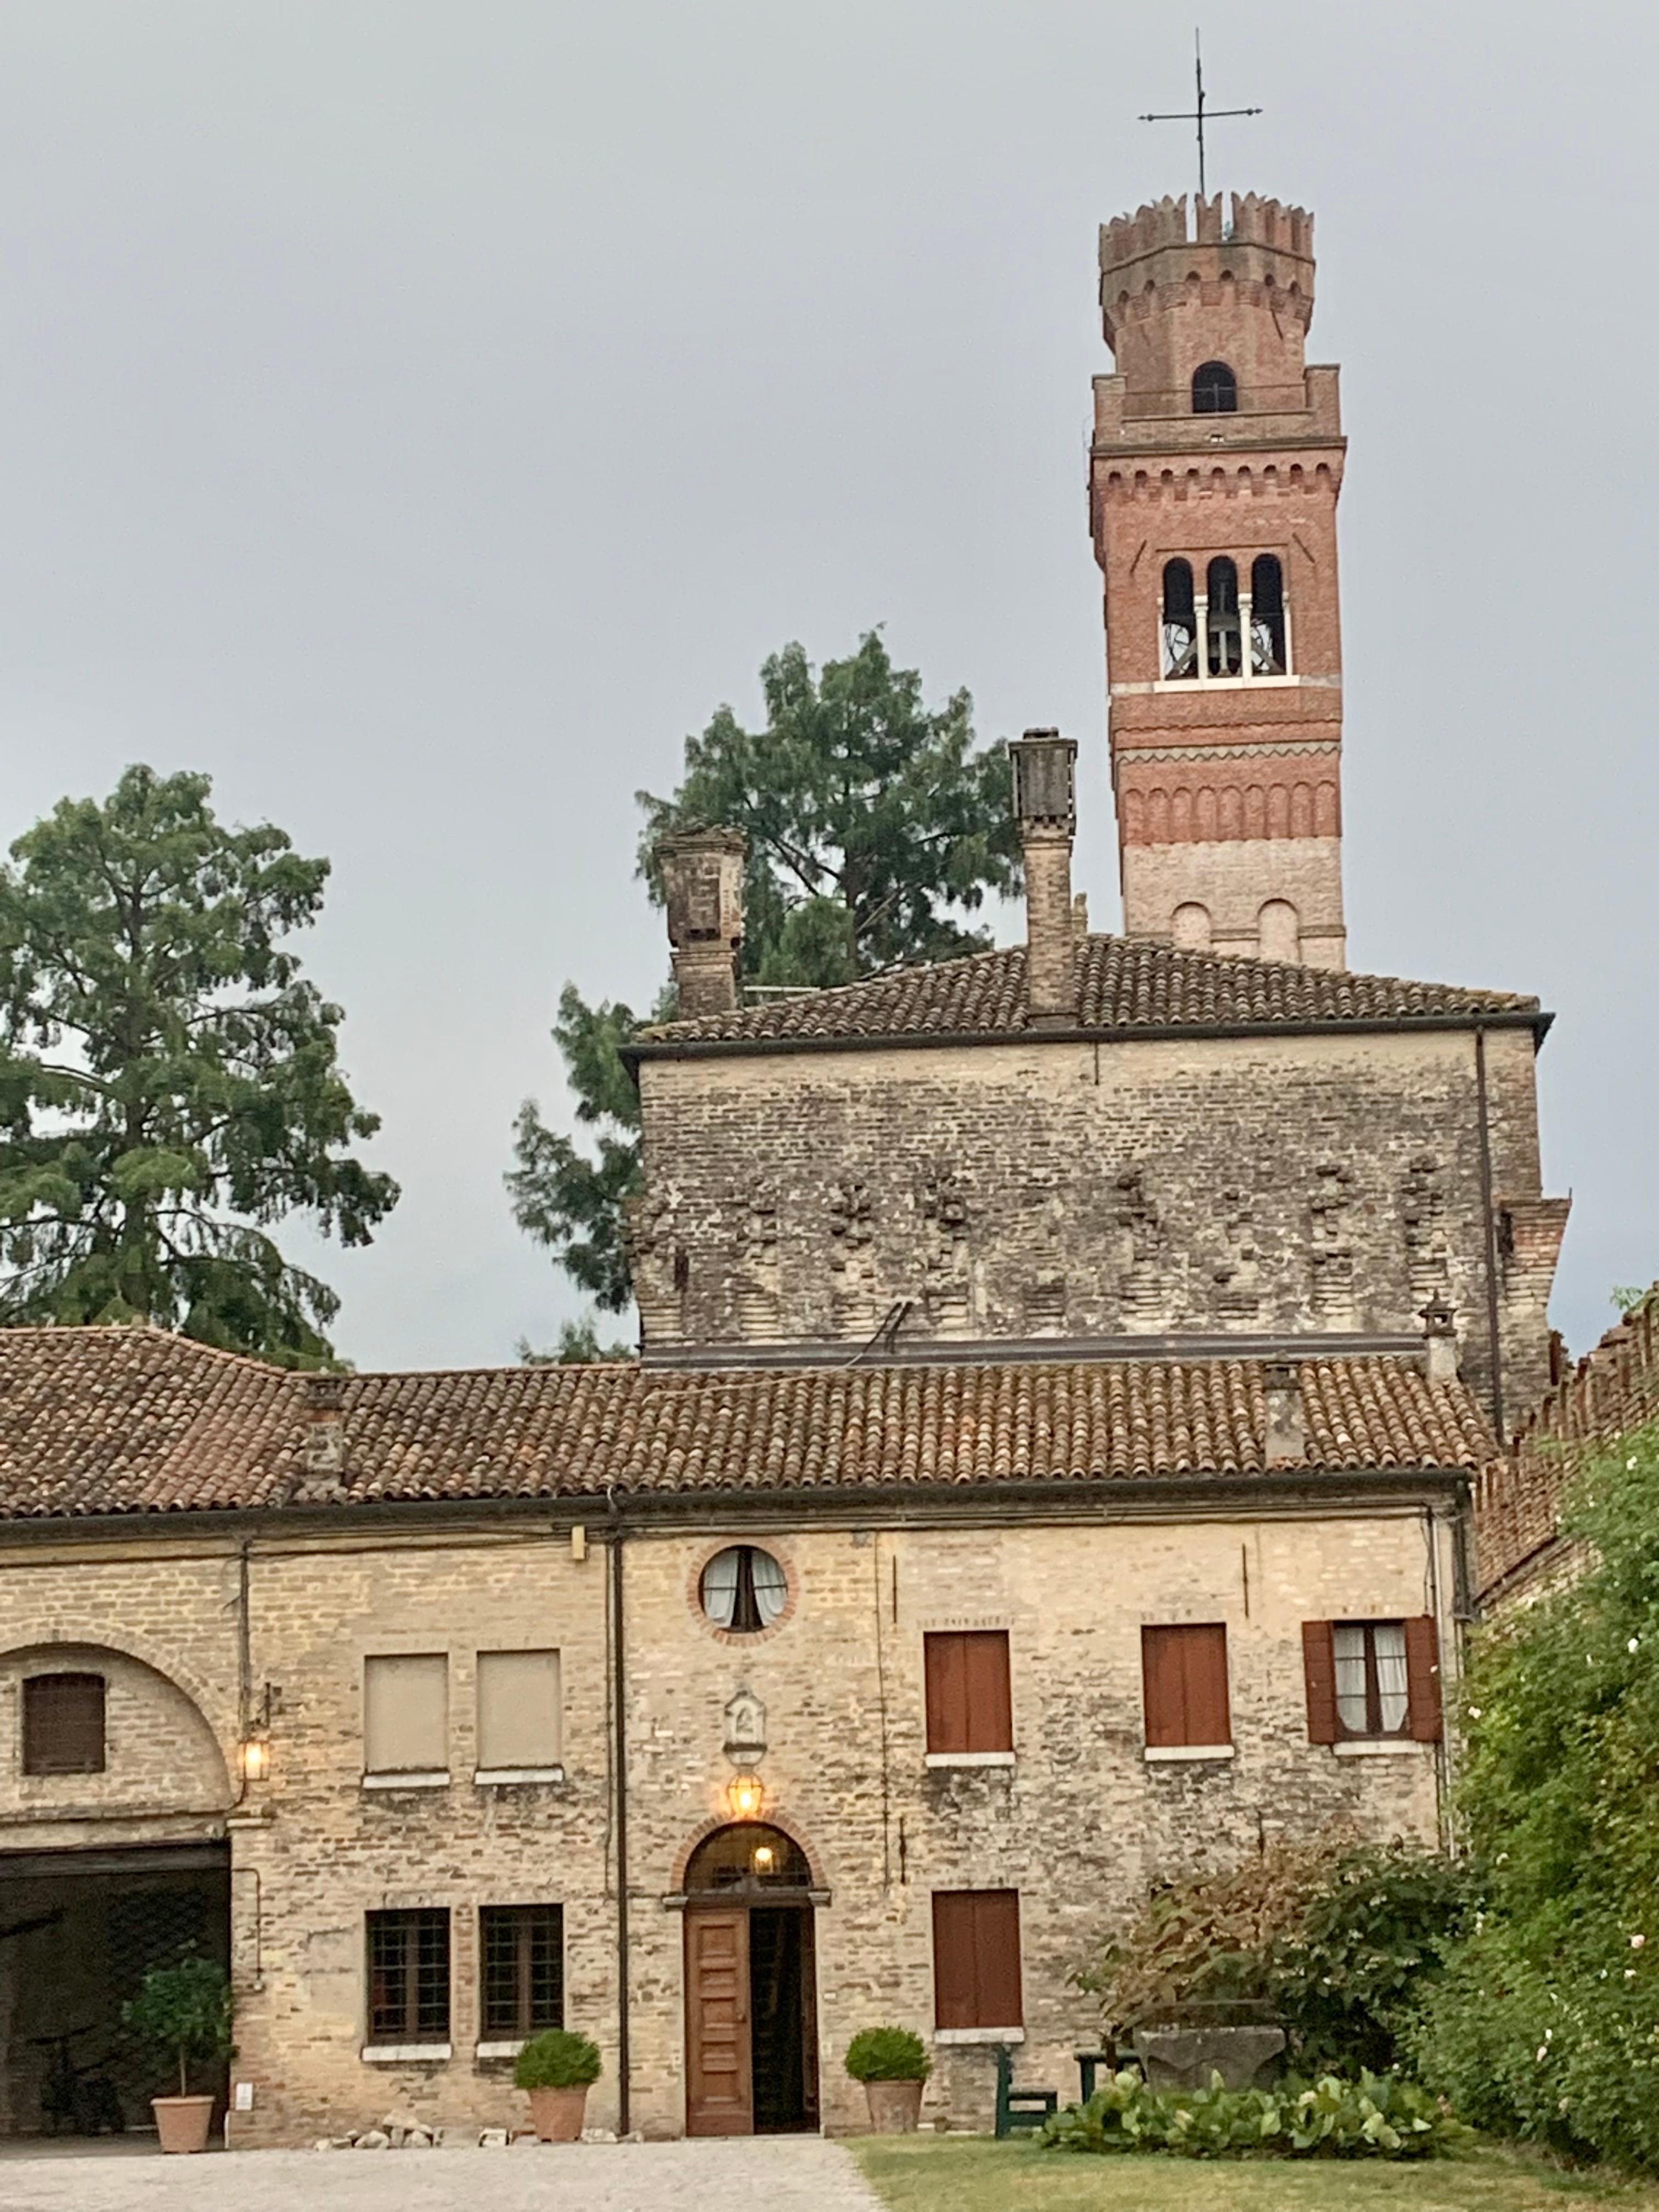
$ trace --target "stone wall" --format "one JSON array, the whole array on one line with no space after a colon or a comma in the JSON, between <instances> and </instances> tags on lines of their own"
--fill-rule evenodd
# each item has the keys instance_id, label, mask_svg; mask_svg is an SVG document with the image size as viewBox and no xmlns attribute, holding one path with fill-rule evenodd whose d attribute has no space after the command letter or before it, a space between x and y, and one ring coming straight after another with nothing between
<instances>
[{"instance_id":1,"label":"stone wall","mask_svg":"<svg viewBox=\"0 0 1659 2212\"><path fill-rule=\"evenodd\" d=\"M765 1813L798 1836L831 1898L816 1916L823 2118L832 2132L864 2125L863 2100L839 2063L852 2033L878 2021L933 2027L930 1902L934 1889L1015 1887L1019 1890L1026 2033L1019 2073L1077 2092L1073 2051L1089 2046L1099 2025L1066 1976L1093 1939L1130 1917L1153 1882L1188 1867L1232 1864L1266 1841L1351 1825L1374 1837L1437 1835L1437 1749L1405 1745L1384 1756L1347 1756L1308 1743L1300 1628L1304 1618L1399 1616L1450 1605L1450 1547L1443 1526L1433 1566L1423 1516L1229 1520L1180 1523L757 1533L788 1569L796 1601L787 1620L760 1638L718 1639L696 1614L693 1593L714 1537L669 1537L628 1543L636 2118L652 2134L679 2131L684 2098L678 1869L702 1825L720 1820L731 1769L721 1753L723 1709L739 1687L766 1707ZM1139 1630L1144 1624L1219 1620L1227 1623L1235 1759L1226 1763L1151 1765L1144 1758ZM1016 1763L1010 1768L927 1769L922 1639L927 1630L969 1627L1009 1632ZM994 2079L989 2047L941 2047L925 2110L960 2124L988 2124Z\"/></svg>"},{"instance_id":2,"label":"stone wall","mask_svg":"<svg viewBox=\"0 0 1659 2212\"><path fill-rule=\"evenodd\" d=\"M879 2017L932 2027L931 1894L934 1888L1012 1885L1020 1888L1027 2036L1021 2070L1066 2083L1091 2018L1064 1976L1090 1938L1133 1912L1151 1881L1188 1864L1237 1858L1266 1838L1351 1821L1364 1833L1435 1835L1442 1751L1419 1745L1356 1759L1307 1743L1300 1643L1304 1617L1395 1617L1449 1605L1450 1538L1419 1511L1333 1504L1315 1514L1041 1522L684 1531L630 1536L625 1547L635 2123L654 2135L684 2124L683 1917L675 1900L690 1848L726 1808L725 1706L740 1687L764 1705L766 1810L801 1840L829 1896L816 1915L823 2115L832 2130L862 2125L862 2100L839 2066L849 2035ZM250 1547L249 1659L256 1698L271 1684L270 1773L219 1820L148 1824L140 1833L229 1834L239 2079L252 2084L253 2110L232 2122L236 2142L301 2141L363 2125L391 2112L462 2127L522 2120L506 2063L477 2058L477 1909L484 1904L563 1904L567 2021L598 2038L606 2063L589 2115L601 2127L617 2120L616 1902L608 1715L608 1558L600 1545L577 1561L568 1533L531 1520L493 1527L458 1516L422 1533L265 1534ZM238 1559L177 1534L111 1557L93 1542L0 1553L0 1603L37 1646L57 1627L80 1647L125 1610L146 1616L144 1664L191 1691L227 1762L234 1758L238 1692ZM452 1910L452 2046L447 2058L392 2066L365 2061L365 1913L435 1905ZM1223 1765L1150 1766L1142 1757L1139 1626L1181 1620L1227 1622L1236 1759ZM923 1634L947 1626L1004 1627L1010 1634L1017 1762L1009 1769L931 1771L924 1766ZM472 1686L478 1650L556 1647L563 1654L564 1782L484 1789L472 1781ZM441 1650L450 1658L449 1781L444 1787L372 1791L362 1788L362 1678L368 1655ZM733 1533L772 1547L792 1577L792 1602L775 1629L750 1639L711 1630L696 1601L701 1565ZM18 1802L13 1781L5 1849L99 1844L134 1832L119 1804L72 1830ZM929 2110L982 2123L992 2093L988 2050L942 2050ZM201 1736L190 1721L184 1765L145 1777L146 1792L197 1793Z\"/></svg>"},{"instance_id":3,"label":"stone wall","mask_svg":"<svg viewBox=\"0 0 1659 2212\"><path fill-rule=\"evenodd\" d=\"M647 1188L635 1271L647 1347L866 1339L896 1299L914 1301L904 1334L968 1339L1135 1335L1166 1332L1418 1332L1419 1307L1438 1288L1457 1309L1467 1375L1487 1376L1486 1250L1472 1037L1452 1032L1085 1043L1029 1039L995 1046L645 1062L641 1073ZM1539 1174L1533 1042L1528 1031L1493 1031L1486 1039L1494 1197L1536 1205ZM1531 1246L1526 1263L1500 1268L1508 1402L1519 1411L1547 1386L1547 1274Z\"/></svg>"}]
</instances>

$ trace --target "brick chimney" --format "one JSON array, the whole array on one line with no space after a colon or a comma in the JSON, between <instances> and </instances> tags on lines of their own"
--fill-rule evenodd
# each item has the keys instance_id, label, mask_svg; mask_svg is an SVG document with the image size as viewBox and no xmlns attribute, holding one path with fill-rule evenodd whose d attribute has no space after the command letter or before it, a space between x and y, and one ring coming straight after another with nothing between
<instances>
[{"instance_id":1,"label":"brick chimney","mask_svg":"<svg viewBox=\"0 0 1659 2212\"><path fill-rule=\"evenodd\" d=\"M738 965L744 934L743 894L745 842L742 833L726 827L670 833L659 841L655 852L665 896L672 969L678 992L680 1016L688 1018L735 1010L738 1003Z\"/></svg>"},{"instance_id":2,"label":"brick chimney","mask_svg":"<svg viewBox=\"0 0 1659 2212\"><path fill-rule=\"evenodd\" d=\"M1264 1465L1269 1468L1304 1465L1306 1448L1305 1416L1297 1367L1290 1361L1270 1361L1264 1366L1263 1379L1267 1415L1264 1445Z\"/></svg>"},{"instance_id":3,"label":"brick chimney","mask_svg":"<svg viewBox=\"0 0 1659 2212\"><path fill-rule=\"evenodd\" d=\"M1443 1296L1437 1294L1419 1313L1425 1328L1425 1370L1430 1384L1448 1384L1458 1379L1460 1361L1455 1310Z\"/></svg>"},{"instance_id":4,"label":"brick chimney","mask_svg":"<svg viewBox=\"0 0 1659 2212\"><path fill-rule=\"evenodd\" d=\"M1013 766L1014 803L1022 839L1027 903L1027 1023L1033 1027L1065 1027L1076 1022L1078 1014L1075 949L1077 939L1071 884L1071 861L1075 824L1074 775L1077 744L1054 730L1030 730L1009 748Z\"/></svg>"}]
</instances>

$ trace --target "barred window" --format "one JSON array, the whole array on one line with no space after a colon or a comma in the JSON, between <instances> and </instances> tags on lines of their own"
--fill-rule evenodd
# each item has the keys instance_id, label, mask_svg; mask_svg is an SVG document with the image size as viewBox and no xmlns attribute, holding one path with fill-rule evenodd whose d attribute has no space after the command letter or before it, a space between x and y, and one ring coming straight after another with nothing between
<instances>
[{"instance_id":1,"label":"barred window","mask_svg":"<svg viewBox=\"0 0 1659 2212\"><path fill-rule=\"evenodd\" d=\"M368 2039L372 2044L447 2041L450 2032L450 1914L446 1908L423 1908L416 1910L377 1911L367 1915L369 1979Z\"/></svg>"},{"instance_id":2,"label":"barred window","mask_svg":"<svg viewBox=\"0 0 1659 2212\"><path fill-rule=\"evenodd\" d=\"M562 1907L557 1905L483 1907L480 1913L482 1974L480 2034L484 2040L521 2039L563 2025Z\"/></svg>"},{"instance_id":3,"label":"barred window","mask_svg":"<svg viewBox=\"0 0 1659 2212\"><path fill-rule=\"evenodd\" d=\"M26 1677L22 1687L23 1771L39 1775L97 1773L105 1771L105 1677L93 1673L61 1673Z\"/></svg>"}]
</instances>

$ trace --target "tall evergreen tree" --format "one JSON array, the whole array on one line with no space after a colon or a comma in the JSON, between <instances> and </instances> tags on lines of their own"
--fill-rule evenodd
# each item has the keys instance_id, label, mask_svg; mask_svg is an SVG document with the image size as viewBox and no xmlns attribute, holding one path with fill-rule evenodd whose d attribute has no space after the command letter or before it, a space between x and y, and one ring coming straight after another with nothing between
<instances>
[{"instance_id":1,"label":"tall evergreen tree","mask_svg":"<svg viewBox=\"0 0 1659 2212\"><path fill-rule=\"evenodd\" d=\"M378 1117L356 1106L336 1057L341 1010L323 1000L281 940L320 911L329 864L295 854L286 835L270 824L230 830L210 810L209 778L131 767L106 801L67 799L11 847L12 866L0 866L0 1324L145 1320L211 1344L297 1365L325 1364L333 1356L323 1332L339 1304L328 1285L286 1261L267 1230L290 1211L306 1212L344 1244L364 1244L398 1199L397 1185L345 1149L378 1128Z\"/></svg>"},{"instance_id":2,"label":"tall evergreen tree","mask_svg":"<svg viewBox=\"0 0 1659 2212\"><path fill-rule=\"evenodd\" d=\"M757 982L832 988L892 965L947 958L983 948L989 936L963 923L990 894L1018 888L1019 855L1006 748L975 749L969 694L958 690L937 711L925 707L919 672L894 667L879 632L868 633L851 656L813 671L800 644L788 643L762 668L766 726L749 732L726 705L685 744L684 780L670 799L637 794L645 816L638 866L655 902L662 898L653 858L657 840L669 830L719 825L741 829L748 838L743 973ZM639 1184L638 1103L619 1055L640 1024L624 1004L589 1004L567 982L554 1029L581 1129L596 1133L595 1152L543 1123L535 1100L526 1101L515 1126L515 1162L507 1178L516 1219L601 1307L618 1311L632 1295L622 1232L622 1205ZM653 1018L672 1015L672 1000Z\"/></svg>"}]
</instances>

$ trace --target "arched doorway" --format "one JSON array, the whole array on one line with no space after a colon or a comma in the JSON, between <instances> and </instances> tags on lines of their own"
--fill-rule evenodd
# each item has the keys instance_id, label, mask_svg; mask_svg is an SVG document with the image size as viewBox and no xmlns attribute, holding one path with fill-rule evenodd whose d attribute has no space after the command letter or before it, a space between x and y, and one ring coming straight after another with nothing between
<instances>
[{"instance_id":1,"label":"arched doorway","mask_svg":"<svg viewBox=\"0 0 1659 2212\"><path fill-rule=\"evenodd\" d=\"M750 1822L720 1828L693 1853L685 1877L685 1961L687 2133L696 2136L816 2131L819 2123L814 1921L809 1863L796 1840L769 1823Z\"/></svg>"}]
</instances>

